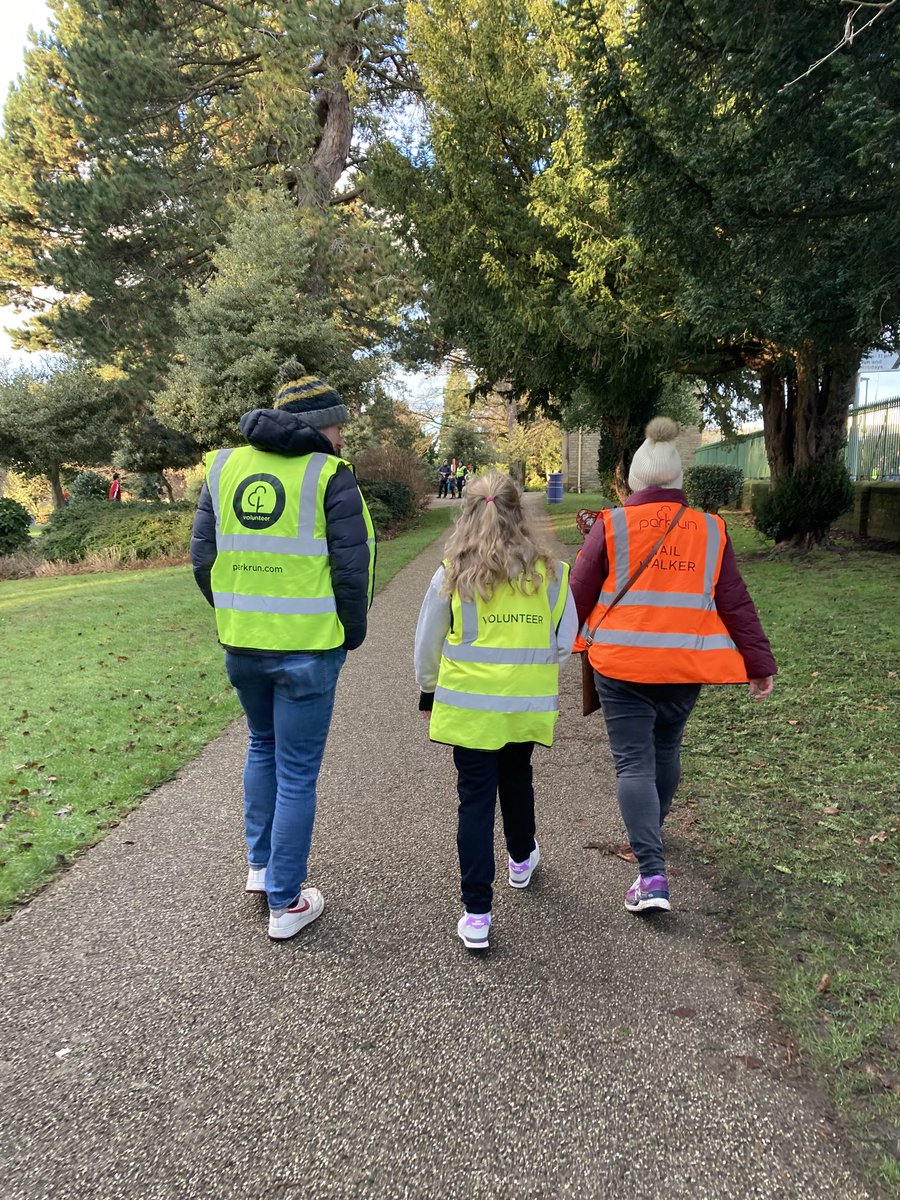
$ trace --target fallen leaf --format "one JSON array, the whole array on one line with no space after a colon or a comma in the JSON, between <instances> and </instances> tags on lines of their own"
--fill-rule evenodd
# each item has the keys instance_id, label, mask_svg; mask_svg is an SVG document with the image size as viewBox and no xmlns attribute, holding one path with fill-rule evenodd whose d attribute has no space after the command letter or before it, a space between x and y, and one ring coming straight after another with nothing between
<instances>
[{"instance_id":1,"label":"fallen leaf","mask_svg":"<svg viewBox=\"0 0 900 1200\"><path fill-rule=\"evenodd\" d=\"M795 726L799 724L800 723L798 719L790 719L786 722L790 725Z\"/></svg>"},{"instance_id":2,"label":"fallen leaf","mask_svg":"<svg viewBox=\"0 0 900 1200\"><path fill-rule=\"evenodd\" d=\"M871 843L877 842L882 843L887 840L887 833L883 829L878 832L870 836L868 841Z\"/></svg>"},{"instance_id":3,"label":"fallen leaf","mask_svg":"<svg viewBox=\"0 0 900 1200\"><path fill-rule=\"evenodd\" d=\"M632 851L629 843L615 843L604 841L587 842L583 846L584 849L596 850L608 855L617 857L626 862L633 863L638 862Z\"/></svg>"},{"instance_id":4,"label":"fallen leaf","mask_svg":"<svg viewBox=\"0 0 900 1200\"><path fill-rule=\"evenodd\" d=\"M738 1056L738 1061L742 1063L746 1068L755 1070L760 1069L764 1066L764 1062L760 1059L753 1056L744 1055L742 1056Z\"/></svg>"},{"instance_id":5,"label":"fallen leaf","mask_svg":"<svg viewBox=\"0 0 900 1200\"><path fill-rule=\"evenodd\" d=\"M670 1011L672 1015L684 1019L691 1018L697 1015L697 1010L690 1007L678 1007Z\"/></svg>"},{"instance_id":6,"label":"fallen leaf","mask_svg":"<svg viewBox=\"0 0 900 1200\"><path fill-rule=\"evenodd\" d=\"M830 975L826 973L822 975L822 976L816 988L817 994L822 994L829 990L830 986Z\"/></svg>"},{"instance_id":7,"label":"fallen leaf","mask_svg":"<svg viewBox=\"0 0 900 1200\"><path fill-rule=\"evenodd\" d=\"M791 869L781 864L774 864L774 869L779 872L787 875L791 875L792 873Z\"/></svg>"},{"instance_id":8,"label":"fallen leaf","mask_svg":"<svg viewBox=\"0 0 900 1200\"><path fill-rule=\"evenodd\" d=\"M827 806L822 809L823 814L830 815L836 815L839 811L839 806Z\"/></svg>"}]
</instances>

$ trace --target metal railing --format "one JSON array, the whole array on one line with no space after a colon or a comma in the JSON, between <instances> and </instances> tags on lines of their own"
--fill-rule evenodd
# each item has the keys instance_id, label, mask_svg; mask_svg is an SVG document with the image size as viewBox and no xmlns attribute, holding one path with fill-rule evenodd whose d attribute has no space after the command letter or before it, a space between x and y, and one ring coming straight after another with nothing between
<instances>
[{"instance_id":1,"label":"metal railing","mask_svg":"<svg viewBox=\"0 0 900 1200\"><path fill-rule=\"evenodd\" d=\"M900 481L900 396L875 405L850 409L848 415L845 460L849 474L854 481ZM699 447L695 454L696 465L729 465L741 467L745 479L768 479L770 474L762 432L739 436L734 442L722 441Z\"/></svg>"}]
</instances>

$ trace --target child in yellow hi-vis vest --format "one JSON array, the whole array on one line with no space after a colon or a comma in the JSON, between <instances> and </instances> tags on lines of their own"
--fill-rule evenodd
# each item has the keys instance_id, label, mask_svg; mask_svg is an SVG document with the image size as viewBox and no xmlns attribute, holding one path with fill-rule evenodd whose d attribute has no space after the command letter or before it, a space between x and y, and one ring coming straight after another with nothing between
<instances>
[{"instance_id":1,"label":"child in yellow hi-vis vest","mask_svg":"<svg viewBox=\"0 0 900 1200\"><path fill-rule=\"evenodd\" d=\"M465 491L462 510L446 548L444 562L433 577L421 609L416 633L415 670L422 695L419 708L430 713L430 739L451 745L458 775L459 819L457 840L464 910L456 932L470 950L485 950L489 944L494 873L493 828L498 792L508 853L508 881L513 888L527 888L540 859L535 829L531 758L535 742L550 747L558 713L558 664L569 656L577 631L576 609L568 585L568 565L554 560L530 522L519 489L507 475L493 470L470 481Z\"/></svg>"}]
</instances>

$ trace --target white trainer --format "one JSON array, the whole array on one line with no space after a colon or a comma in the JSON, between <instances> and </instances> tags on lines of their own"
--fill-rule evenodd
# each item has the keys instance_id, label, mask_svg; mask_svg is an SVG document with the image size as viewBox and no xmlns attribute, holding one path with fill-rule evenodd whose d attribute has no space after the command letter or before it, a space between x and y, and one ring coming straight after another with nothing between
<instances>
[{"instance_id":1,"label":"white trainer","mask_svg":"<svg viewBox=\"0 0 900 1200\"><path fill-rule=\"evenodd\" d=\"M536 840L534 849L525 861L518 863L510 858L508 860L508 881L510 886L517 889L523 889L529 886L533 875L540 862L540 853L537 841Z\"/></svg>"},{"instance_id":2,"label":"white trainer","mask_svg":"<svg viewBox=\"0 0 900 1200\"><path fill-rule=\"evenodd\" d=\"M283 940L294 936L302 929L320 917L324 909L324 899L318 888L303 888L300 894L293 904L277 913L270 911L268 932L270 939Z\"/></svg>"},{"instance_id":3,"label":"white trainer","mask_svg":"<svg viewBox=\"0 0 900 1200\"><path fill-rule=\"evenodd\" d=\"M489 935L491 920L491 913L479 914L471 914L464 912L457 925L458 935L469 950L485 950L489 948Z\"/></svg>"},{"instance_id":4,"label":"white trainer","mask_svg":"<svg viewBox=\"0 0 900 1200\"><path fill-rule=\"evenodd\" d=\"M248 870L247 883L246 881L245 892L250 893L265 893L266 867L256 867L250 866Z\"/></svg>"}]
</instances>

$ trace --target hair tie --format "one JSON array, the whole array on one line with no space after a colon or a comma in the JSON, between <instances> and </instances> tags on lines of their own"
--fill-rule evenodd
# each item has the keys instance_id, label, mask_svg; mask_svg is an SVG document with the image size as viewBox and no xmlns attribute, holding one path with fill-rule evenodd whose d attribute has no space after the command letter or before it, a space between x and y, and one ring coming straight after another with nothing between
<instances>
[{"instance_id":1,"label":"hair tie","mask_svg":"<svg viewBox=\"0 0 900 1200\"><path fill-rule=\"evenodd\" d=\"M487 497L483 498L485 503L493 503L496 497L490 496Z\"/></svg>"}]
</instances>

